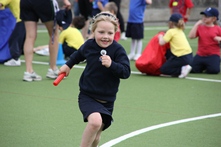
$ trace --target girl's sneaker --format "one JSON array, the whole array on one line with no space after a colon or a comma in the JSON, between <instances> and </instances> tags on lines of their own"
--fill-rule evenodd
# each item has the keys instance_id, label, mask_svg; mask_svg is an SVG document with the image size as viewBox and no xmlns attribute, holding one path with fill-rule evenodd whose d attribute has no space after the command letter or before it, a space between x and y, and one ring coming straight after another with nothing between
<instances>
[{"instance_id":1,"label":"girl's sneaker","mask_svg":"<svg viewBox=\"0 0 221 147\"><path fill-rule=\"evenodd\" d=\"M32 81L41 81L42 79L43 78L34 72L30 73L28 72L24 72L23 81L31 82Z\"/></svg>"}]
</instances>

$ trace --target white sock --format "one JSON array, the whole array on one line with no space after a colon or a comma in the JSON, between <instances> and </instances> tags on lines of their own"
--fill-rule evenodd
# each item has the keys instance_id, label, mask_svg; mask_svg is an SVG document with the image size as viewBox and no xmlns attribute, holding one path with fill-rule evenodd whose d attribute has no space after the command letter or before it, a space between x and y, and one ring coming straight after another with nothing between
<instances>
[{"instance_id":1,"label":"white sock","mask_svg":"<svg viewBox=\"0 0 221 147\"><path fill-rule=\"evenodd\" d=\"M130 53L133 54L135 54L135 52L137 44L137 40L132 39L131 44L131 49Z\"/></svg>"},{"instance_id":2,"label":"white sock","mask_svg":"<svg viewBox=\"0 0 221 147\"><path fill-rule=\"evenodd\" d=\"M137 40L137 54L141 54L142 52L142 39L138 39L140 40Z\"/></svg>"}]
</instances>

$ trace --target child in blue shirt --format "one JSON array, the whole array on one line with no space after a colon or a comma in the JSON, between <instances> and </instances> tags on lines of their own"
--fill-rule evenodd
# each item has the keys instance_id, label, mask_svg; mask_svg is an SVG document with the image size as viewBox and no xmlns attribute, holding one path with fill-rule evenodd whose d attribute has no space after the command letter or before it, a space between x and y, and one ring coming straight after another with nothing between
<instances>
[{"instance_id":1,"label":"child in blue shirt","mask_svg":"<svg viewBox=\"0 0 221 147\"><path fill-rule=\"evenodd\" d=\"M144 23L143 25L144 14L146 7L147 4L152 4L152 0L130 0L129 15L126 32L126 37L132 38L130 54L128 56L129 60L136 60L141 56L142 50L142 40L144 37Z\"/></svg>"}]
</instances>

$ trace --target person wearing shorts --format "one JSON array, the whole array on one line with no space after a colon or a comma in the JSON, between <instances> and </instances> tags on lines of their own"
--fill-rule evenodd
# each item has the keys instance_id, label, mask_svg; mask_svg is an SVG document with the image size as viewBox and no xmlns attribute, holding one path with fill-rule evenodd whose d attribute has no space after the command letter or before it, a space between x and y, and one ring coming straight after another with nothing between
<instances>
[{"instance_id":1,"label":"person wearing shorts","mask_svg":"<svg viewBox=\"0 0 221 147\"><path fill-rule=\"evenodd\" d=\"M136 60L141 56L142 48L142 40L144 37L144 29L143 22L144 14L146 7L147 4L152 4L152 0L141 0L133 1L135 0L130 0L129 14L128 23L127 21L126 37L132 38L130 54L129 52L128 56L129 60Z\"/></svg>"},{"instance_id":2,"label":"person wearing shorts","mask_svg":"<svg viewBox=\"0 0 221 147\"><path fill-rule=\"evenodd\" d=\"M100 141L101 135L103 131L110 127L113 119L112 115L114 107L114 103L117 98L117 94L120 84L121 80L129 78L131 72L130 65L125 49L119 44L114 40L114 36L118 28L118 21L116 17L112 13L108 12L102 12L96 15L93 19L91 26L91 30L94 35L94 37L88 40L76 51L71 55L69 60L60 68L59 74L64 73L68 76L73 66L85 60L87 61L86 66L79 80L79 90L80 92L78 96L79 109L81 110L83 117L84 122L88 122L83 132L80 147L97 147Z\"/></svg>"},{"instance_id":3,"label":"person wearing shorts","mask_svg":"<svg viewBox=\"0 0 221 147\"><path fill-rule=\"evenodd\" d=\"M56 28L55 22L54 20L56 11L59 9L58 5L56 0L21 0L20 3L20 7L21 11L20 15L23 22L24 20L26 31L26 37L24 45L24 54L25 58L26 70L24 73L23 80L29 82L34 81L38 81L42 80L42 77L35 72L32 65L34 44L37 37L37 28L39 20L46 26L49 36L49 44L50 62L49 60L50 67L47 72L46 77L53 79L57 77L58 73L58 69L56 65L57 56L58 50L58 35L59 37L57 26ZM67 0L63 0L66 9L71 9L71 3Z\"/></svg>"},{"instance_id":4,"label":"person wearing shorts","mask_svg":"<svg viewBox=\"0 0 221 147\"><path fill-rule=\"evenodd\" d=\"M103 131L109 127L113 121L112 115L114 107L114 102L110 101L102 101L95 98L92 98L83 92L80 92L78 102L79 102L79 106L81 113L82 111L83 116L83 120L84 122L88 122L88 116L93 113L98 112L100 113L103 121L104 127L102 129Z\"/></svg>"}]
</instances>

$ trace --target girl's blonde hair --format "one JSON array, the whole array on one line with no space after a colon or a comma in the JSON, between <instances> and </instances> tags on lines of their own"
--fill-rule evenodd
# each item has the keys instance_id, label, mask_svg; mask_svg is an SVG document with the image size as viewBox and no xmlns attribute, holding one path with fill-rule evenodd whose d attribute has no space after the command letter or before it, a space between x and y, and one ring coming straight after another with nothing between
<instances>
[{"instance_id":1,"label":"girl's blonde hair","mask_svg":"<svg viewBox=\"0 0 221 147\"><path fill-rule=\"evenodd\" d=\"M178 22L175 22L169 21L169 28L173 28L174 26L180 29L184 30L185 28L185 23L183 18L181 18L181 20L180 18Z\"/></svg>"},{"instance_id":2,"label":"girl's blonde hair","mask_svg":"<svg viewBox=\"0 0 221 147\"><path fill-rule=\"evenodd\" d=\"M93 17L91 23L91 27L90 27L92 32L94 32L97 27L97 23L102 21L106 21L111 22L114 26L115 33L117 31L118 27L118 23L117 19L114 15L107 11L108 12L103 12L99 13Z\"/></svg>"}]
</instances>

